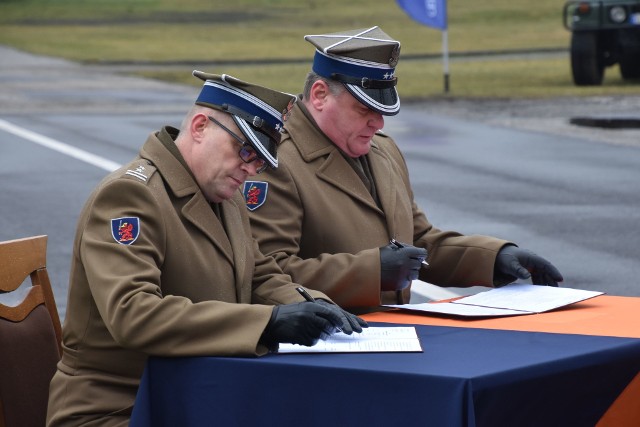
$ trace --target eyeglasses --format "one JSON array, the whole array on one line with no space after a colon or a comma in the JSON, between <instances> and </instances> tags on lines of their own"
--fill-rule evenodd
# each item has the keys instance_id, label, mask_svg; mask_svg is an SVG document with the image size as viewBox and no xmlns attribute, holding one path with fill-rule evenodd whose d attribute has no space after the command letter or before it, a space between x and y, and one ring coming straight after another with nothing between
<instances>
[{"instance_id":1,"label":"eyeglasses","mask_svg":"<svg viewBox=\"0 0 640 427\"><path fill-rule=\"evenodd\" d=\"M235 139L235 140L243 146L239 149L238 154L242 161L248 164L254 162L256 167L256 173L259 174L263 172L268 166L267 162L259 156L253 148L243 139L220 122L211 116L207 116L209 120L216 124L220 127Z\"/></svg>"}]
</instances>

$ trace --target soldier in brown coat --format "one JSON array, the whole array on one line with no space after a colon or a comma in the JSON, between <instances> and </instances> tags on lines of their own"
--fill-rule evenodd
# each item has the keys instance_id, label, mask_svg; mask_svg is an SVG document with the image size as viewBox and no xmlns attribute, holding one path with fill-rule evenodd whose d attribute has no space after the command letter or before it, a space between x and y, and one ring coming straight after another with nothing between
<instances>
[{"instance_id":1,"label":"soldier in brown coat","mask_svg":"<svg viewBox=\"0 0 640 427\"><path fill-rule=\"evenodd\" d=\"M278 150L283 166L264 175L260 180L245 182L244 192L254 234L264 254L273 256L285 272L295 280L325 293L343 307L377 306L381 303L401 303L409 301L411 280L418 278L442 286L496 286L520 279L532 278L534 284L555 285L563 279L556 268L546 260L509 242L488 236L466 236L434 227L415 203L404 158L392 139L380 132L384 125L384 116L398 114L400 106L394 73L399 57L400 44L377 27L331 34L305 36L316 48L312 72L308 75L302 95L294 107ZM428 268L422 262L428 254Z\"/></svg>"},{"instance_id":2,"label":"soldier in brown coat","mask_svg":"<svg viewBox=\"0 0 640 427\"><path fill-rule=\"evenodd\" d=\"M295 98L229 77L193 72L205 82L196 104L178 129L167 127L149 136L136 159L106 177L93 192L80 215L74 244L67 313L63 329L63 355L50 386L48 426L127 426L147 356L260 356L284 342L311 345L340 328L347 333L360 332L367 323L335 306L323 293L311 291L317 302L307 302L273 260L261 254L250 233L248 216L239 187L246 178L277 164L276 147L283 116Z\"/></svg>"}]
</instances>

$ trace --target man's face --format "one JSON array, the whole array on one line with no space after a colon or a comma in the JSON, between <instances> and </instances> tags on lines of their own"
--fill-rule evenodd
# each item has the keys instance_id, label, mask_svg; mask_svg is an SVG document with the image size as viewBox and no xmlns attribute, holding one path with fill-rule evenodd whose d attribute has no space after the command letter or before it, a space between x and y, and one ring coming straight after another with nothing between
<instances>
[{"instance_id":1,"label":"man's face","mask_svg":"<svg viewBox=\"0 0 640 427\"><path fill-rule=\"evenodd\" d=\"M345 89L337 95L329 93L325 100L322 109L315 118L318 124L325 134L343 151L351 157L355 158L367 154L371 146L371 140L376 132L384 127L384 119L382 115L370 109L356 99Z\"/></svg>"},{"instance_id":2,"label":"man's face","mask_svg":"<svg viewBox=\"0 0 640 427\"><path fill-rule=\"evenodd\" d=\"M195 162L192 166L192 171L207 200L215 203L231 198L248 177L256 175L256 162L246 163L240 158L238 151L242 146L234 137L225 130L208 119L203 124L204 128L202 137L198 144L194 145L194 156ZM220 122L236 135L242 137L243 135L230 117L219 117Z\"/></svg>"}]
</instances>

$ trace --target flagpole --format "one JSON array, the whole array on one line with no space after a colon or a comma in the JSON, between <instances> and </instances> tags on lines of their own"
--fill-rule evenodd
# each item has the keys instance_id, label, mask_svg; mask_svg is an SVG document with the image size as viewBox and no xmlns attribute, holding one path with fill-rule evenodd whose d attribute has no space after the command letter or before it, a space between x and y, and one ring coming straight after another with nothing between
<instances>
[{"instance_id":1,"label":"flagpole","mask_svg":"<svg viewBox=\"0 0 640 427\"><path fill-rule=\"evenodd\" d=\"M442 30L442 41L443 61L444 83L444 92L449 93L449 66L448 43L448 32L446 28Z\"/></svg>"},{"instance_id":2,"label":"flagpole","mask_svg":"<svg viewBox=\"0 0 640 427\"><path fill-rule=\"evenodd\" d=\"M448 25L447 12L447 0L396 0L402 9L412 18L418 22L427 26L440 29L442 32L442 42L444 77L444 92L449 93L449 64L448 41L448 34L447 29Z\"/></svg>"}]
</instances>

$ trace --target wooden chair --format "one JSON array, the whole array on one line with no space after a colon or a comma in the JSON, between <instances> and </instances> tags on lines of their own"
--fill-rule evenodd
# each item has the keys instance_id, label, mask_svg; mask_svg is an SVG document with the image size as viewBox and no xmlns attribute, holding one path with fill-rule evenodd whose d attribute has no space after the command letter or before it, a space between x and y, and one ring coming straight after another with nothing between
<instances>
[{"instance_id":1,"label":"wooden chair","mask_svg":"<svg viewBox=\"0 0 640 427\"><path fill-rule=\"evenodd\" d=\"M30 277L31 285L27 294L21 302L14 306L0 303L0 427L43 427L45 422L50 382L61 354L61 325L46 267L46 256L47 236L38 236L16 240L0 242L0 293L14 292Z\"/></svg>"}]
</instances>

